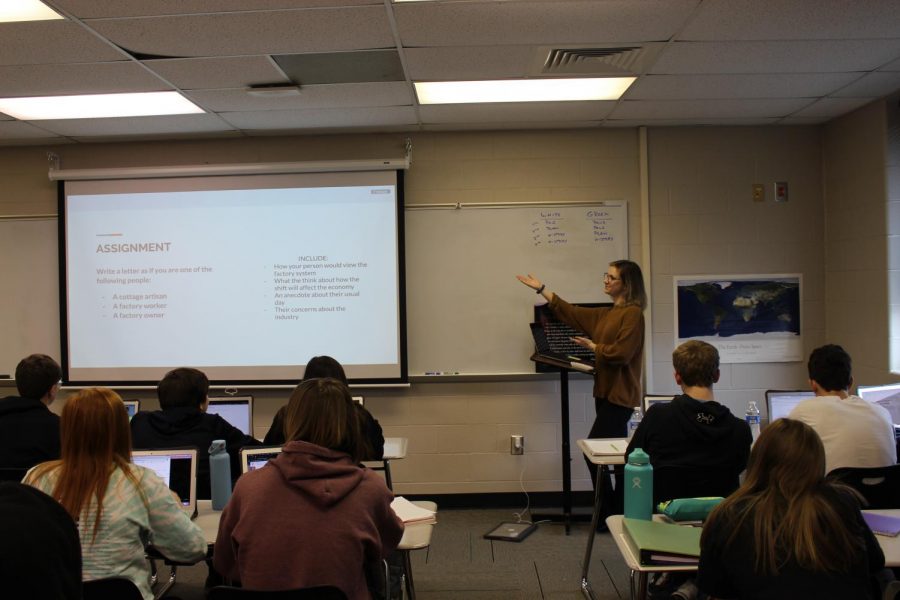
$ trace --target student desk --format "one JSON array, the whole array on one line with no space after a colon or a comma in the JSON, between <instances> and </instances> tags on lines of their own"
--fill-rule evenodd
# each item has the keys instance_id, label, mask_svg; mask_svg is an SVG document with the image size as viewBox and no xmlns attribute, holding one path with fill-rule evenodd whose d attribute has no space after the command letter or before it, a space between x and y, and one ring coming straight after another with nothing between
<instances>
[{"instance_id":1,"label":"student desk","mask_svg":"<svg viewBox=\"0 0 900 600\"><path fill-rule=\"evenodd\" d=\"M587 599L593 600L594 596L588 578L588 573L596 531L600 516L600 510L602 506L602 485L598 483L595 487L594 503L590 529L582 567L581 584L582 592ZM597 482L601 482L605 470L609 470L610 466L625 464L624 449L627 445L627 439L621 439L623 451L622 455L608 455L598 456L592 455L584 439L577 440L577 444L586 458L592 463L598 466Z\"/></svg>"},{"instance_id":2,"label":"student desk","mask_svg":"<svg viewBox=\"0 0 900 600\"><path fill-rule=\"evenodd\" d=\"M385 481L389 489L393 490L390 466L391 460L400 460L405 458L407 454L408 439L404 437L396 437L394 438L385 438L382 466L370 467L374 470L382 470L385 474ZM376 463L379 461L370 461L365 464L370 465L374 462Z\"/></svg>"},{"instance_id":3,"label":"student desk","mask_svg":"<svg viewBox=\"0 0 900 600\"><path fill-rule=\"evenodd\" d=\"M900 536L894 537L879 535L875 536L884 554L886 567L900 567ZM864 510L863 513L871 513L896 517L900 517L900 509L877 509L875 510Z\"/></svg>"}]
</instances>

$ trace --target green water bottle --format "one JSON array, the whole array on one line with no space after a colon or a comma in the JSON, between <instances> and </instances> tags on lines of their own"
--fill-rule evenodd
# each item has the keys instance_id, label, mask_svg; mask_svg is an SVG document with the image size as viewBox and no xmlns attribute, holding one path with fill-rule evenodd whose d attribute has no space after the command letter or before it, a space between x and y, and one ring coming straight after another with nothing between
<instances>
[{"instance_id":1,"label":"green water bottle","mask_svg":"<svg viewBox=\"0 0 900 600\"><path fill-rule=\"evenodd\" d=\"M651 520L653 509L653 469L648 456L641 448L637 448L629 455L624 470L624 518Z\"/></svg>"}]
</instances>

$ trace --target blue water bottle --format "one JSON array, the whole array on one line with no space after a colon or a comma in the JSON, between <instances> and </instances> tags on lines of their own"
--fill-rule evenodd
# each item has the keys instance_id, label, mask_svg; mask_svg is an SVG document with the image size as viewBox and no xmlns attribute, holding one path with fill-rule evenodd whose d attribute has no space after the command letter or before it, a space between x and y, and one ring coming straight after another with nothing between
<instances>
[{"instance_id":1,"label":"blue water bottle","mask_svg":"<svg viewBox=\"0 0 900 600\"><path fill-rule=\"evenodd\" d=\"M636 448L629 456L624 469L624 518L651 520L653 509L653 468L649 461L649 456L640 448Z\"/></svg>"},{"instance_id":2,"label":"blue water bottle","mask_svg":"<svg viewBox=\"0 0 900 600\"><path fill-rule=\"evenodd\" d=\"M226 448L226 444L225 440L213 440L209 450L210 478L210 483L212 506L213 510L222 510L228 502L231 496L232 488L230 458Z\"/></svg>"}]
</instances>

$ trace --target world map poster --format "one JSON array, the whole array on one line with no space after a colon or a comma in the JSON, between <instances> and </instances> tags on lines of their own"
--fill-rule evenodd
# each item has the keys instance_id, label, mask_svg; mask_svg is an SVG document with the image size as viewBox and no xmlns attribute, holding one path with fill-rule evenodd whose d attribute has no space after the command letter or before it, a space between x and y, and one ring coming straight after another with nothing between
<instances>
[{"instance_id":1,"label":"world map poster","mask_svg":"<svg viewBox=\"0 0 900 600\"><path fill-rule=\"evenodd\" d=\"M718 349L721 363L776 362L803 361L803 348L801 332L802 278L800 274L768 275L674 276L676 345L691 339L706 341Z\"/></svg>"}]
</instances>

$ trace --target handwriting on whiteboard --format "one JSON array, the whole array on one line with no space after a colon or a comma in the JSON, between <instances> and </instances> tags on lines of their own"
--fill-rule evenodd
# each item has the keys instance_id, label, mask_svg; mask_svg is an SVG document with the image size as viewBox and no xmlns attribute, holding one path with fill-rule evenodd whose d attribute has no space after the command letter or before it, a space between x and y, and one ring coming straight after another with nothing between
<instances>
[{"instance_id":1,"label":"handwriting on whiteboard","mask_svg":"<svg viewBox=\"0 0 900 600\"><path fill-rule=\"evenodd\" d=\"M609 208L585 208L573 209L544 209L537 211L530 223L530 235L533 246L548 246L546 247L573 245L608 244L617 242L613 229L613 220L618 217Z\"/></svg>"}]
</instances>

